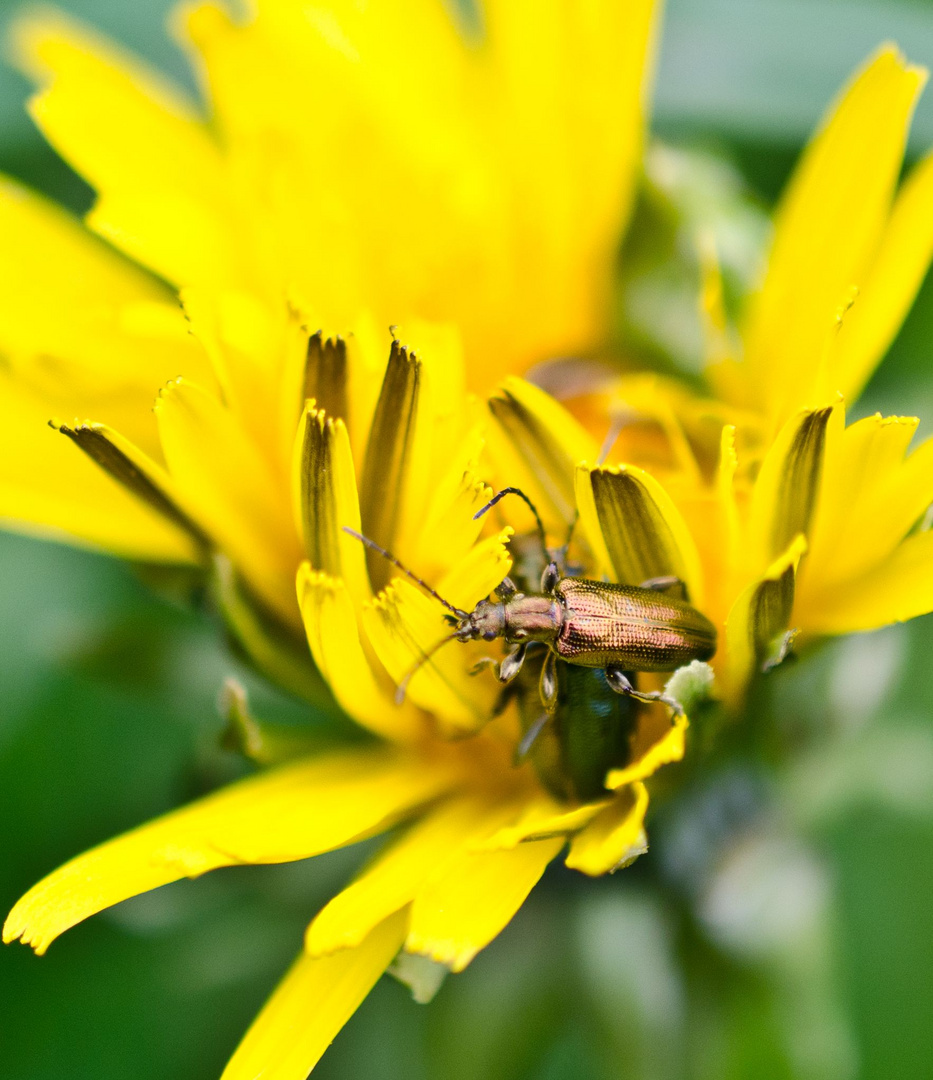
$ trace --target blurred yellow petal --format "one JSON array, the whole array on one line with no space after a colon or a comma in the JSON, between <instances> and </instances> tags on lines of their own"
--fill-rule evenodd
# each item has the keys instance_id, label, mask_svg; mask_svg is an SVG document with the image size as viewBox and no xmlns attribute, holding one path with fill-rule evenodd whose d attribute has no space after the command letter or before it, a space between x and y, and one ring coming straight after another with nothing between
<instances>
[{"instance_id":1,"label":"blurred yellow petal","mask_svg":"<svg viewBox=\"0 0 933 1080\"><path fill-rule=\"evenodd\" d=\"M341 580L313 570L304 562L298 574L298 597L310 648L316 666L326 680L341 707L361 725L390 740L412 738L423 732L423 725L410 704L395 705L392 685L381 683L374 673L360 637L355 606L345 583Z\"/></svg>"},{"instance_id":2,"label":"blurred yellow petal","mask_svg":"<svg viewBox=\"0 0 933 1080\"><path fill-rule=\"evenodd\" d=\"M0 347L12 374L44 400L48 411L42 421L62 412L67 418L106 411L107 419L150 453L157 453L157 438L150 406L157 390L168 378L183 374L196 377L209 376L206 359L189 336L179 307L167 289L90 234L70 215L12 181L0 177L0 234L4 238L0 259Z\"/></svg>"},{"instance_id":3,"label":"blurred yellow petal","mask_svg":"<svg viewBox=\"0 0 933 1080\"><path fill-rule=\"evenodd\" d=\"M572 839L570 849L565 861L567 866L592 876L608 873L627 864L647 849L643 829L648 803L648 792L642 783L634 783L632 787L619 794L608 807L602 810L586 828Z\"/></svg>"},{"instance_id":4,"label":"blurred yellow petal","mask_svg":"<svg viewBox=\"0 0 933 1080\"><path fill-rule=\"evenodd\" d=\"M823 604L828 593L848 588L848 582L886 560L933 502L933 442L927 442L905 457L918 423L915 418L870 416L845 428L841 413L828 429L823 484L812 531L808 556L802 568L798 591L798 609L809 613L814 603Z\"/></svg>"},{"instance_id":5,"label":"blurred yellow petal","mask_svg":"<svg viewBox=\"0 0 933 1080\"><path fill-rule=\"evenodd\" d=\"M805 152L779 207L766 280L749 316L746 343L748 382L753 404L760 404L778 425L797 409L821 404L812 398L819 392L820 360L840 307L845 304L852 287L863 285L885 225L900 171L910 118L926 75L920 69L909 66L892 46L882 48L852 81Z\"/></svg>"},{"instance_id":6,"label":"blurred yellow petal","mask_svg":"<svg viewBox=\"0 0 933 1080\"><path fill-rule=\"evenodd\" d=\"M398 8L257 4L257 19L239 25L216 4L201 4L188 11L186 30L203 65L217 123L247 200L265 208L259 260L314 298L332 326L349 322L363 306L373 310L377 325L407 324L414 314L463 327L472 386L485 392L507 370L521 370L542 357L571 354L604 337L610 314L609 284L620 231L629 209L643 133L645 88L655 5L650 1L496 5L485 12L486 31L481 41L464 40L443 4L414 0ZM399 70L419 72L419 80L398 80ZM316 257L309 257L306 237L315 237Z\"/></svg>"},{"instance_id":7,"label":"blurred yellow petal","mask_svg":"<svg viewBox=\"0 0 933 1080\"><path fill-rule=\"evenodd\" d=\"M45 12L22 18L14 28L16 49L21 63L42 88L30 105L31 114L50 143L98 192L98 200L88 219L91 227L134 258L176 284L229 281L237 265L231 240L236 234L235 224L224 215L223 160L207 129L180 94L151 71L92 32L60 14Z\"/></svg>"},{"instance_id":8,"label":"blurred yellow petal","mask_svg":"<svg viewBox=\"0 0 933 1080\"><path fill-rule=\"evenodd\" d=\"M455 781L451 769L439 762L381 749L328 754L269 771L238 783L84 853L40 881L13 907L4 927L4 942L20 939L41 954L63 932L88 917L127 898L185 877L195 877L215 868L244 863L273 863L299 860L344 845L388 826L413 808L437 796Z\"/></svg>"},{"instance_id":9,"label":"blurred yellow petal","mask_svg":"<svg viewBox=\"0 0 933 1080\"><path fill-rule=\"evenodd\" d=\"M913 618L933 610L933 532L926 531L908 537L887 558L864 573L828 592L819 593L817 584L813 585L801 620L804 631L820 634L837 634L868 630Z\"/></svg>"},{"instance_id":10,"label":"blurred yellow petal","mask_svg":"<svg viewBox=\"0 0 933 1080\"><path fill-rule=\"evenodd\" d=\"M231 412L214 396L185 379L175 380L161 391L155 410L166 463L184 510L238 566L262 599L288 621L296 621L297 611L294 595L294 569L300 562L300 546L290 511L290 499Z\"/></svg>"},{"instance_id":11,"label":"blurred yellow petal","mask_svg":"<svg viewBox=\"0 0 933 1080\"><path fill-rule=\"evenodd\" d=\"M594 468L583 466L578 469L576 490L581 524L606 571L619 583L639 585L650 578L674 575L687 585L691 602L702 608L704 595L701 564L695 544L680 513L659 483L648 473L633 466L618 466Z\"/></svg>"},{"instance_id":12,"label":"blurred yellow petal","mask_svg":"<svg viewBox=\"0 0 933 1080\"><path fill-rule=\"evenodd\" d=\"M352 1015L389 965L404 941L407 925L407 912L398 912L379 924L357 946L326 957L315 957L303 952L273 993L247 1032L224 1071L222 1080L304 1080L343 1026Z\"/></svg>"},{"instance_id":13,"label":"blurred yellow petal","mask_svg":"<svg viewBox=\"0 0 933 1080\"><path fill-rule=\"evenodd\" d=\"M490 455L497 469L497 478L503 486L518 486L532 499L549 530L562 540L575 511L574 468L583 460L595 460L598 448L594 440L561 405L539 388L519 378L509 378L488 403L493 420L488 432ZM518 531L533 528L534 524L517 498L508 508L506 520L527 523Z\"/></svg>"},{"instance_id":14,"label":"blurred yellow petal","mask_svg":"<svg viewBox=\"0 0 933 1080\"><path fill-rule=\"evenodd\" d=\"M933 154L913 168L898 193L869 272L859 284L860 291L853 306L843 320L833 354L835 384L848 401L855 400L895 337L925 277L933 252Z\"/></svg>"},{"instance_id":15,"label":"blurred yellow petal","mask_svg":"<svg viewBox=\"0 0 933 1080\"><path fill-rule=\"evenodd\" d=\"M610 789L618 789L641 780L647 779L663 766L683 759L686 747L686 732L688 721L686 716L681 715L675 717L673 721L660 737L646 745L644 734L639 733L638 746L633 748L633 762L624 768L610 771L606 778L606 787Z\"/></svg>"},{"instance_id":16,"label":"blurred yellow petal","mask_svg":"<svg viewBox=\"0 0 933 1080\"><path fill-rule=\"evenodd\" d=\"M477 850L510 850L527 841L551 838L575 832L586 826L606 804L608 800L594 802L568 808L543 794L525 805L517 820L501 828L477 846Z\"/></svg>"},{"instance_id":17,"label":"blurred yellow petal","mask_svg":"<svg viewBox=\"0 0 933 1080\"><path fill-rule=\"evenodd\" d=\"M558 854L565 841L561 838L526 842L513 849L504 851L463 853L449 863L419 891L412 906L410 927L405 946L406 951L424 954L458 973L506 926L541 876L548 863Z\"/></svg>"},{"instance_id":18,"label":"blurred yellow petal","mask_svg":"<svg viewBox=\"0 0 933 1080\"><path fill-rule=\"evenodd\" d=\"M392 840L358 878L329 902L309 926L306 936L306 950L316 955L356 946L377 923L411 902L426 880L442 866L456 857L470 838L481 832L487 833L503 815L503 806L490 806L486 798L473 796L449 800L428 813L399 838Z\"/></svg>"}]
</instances>

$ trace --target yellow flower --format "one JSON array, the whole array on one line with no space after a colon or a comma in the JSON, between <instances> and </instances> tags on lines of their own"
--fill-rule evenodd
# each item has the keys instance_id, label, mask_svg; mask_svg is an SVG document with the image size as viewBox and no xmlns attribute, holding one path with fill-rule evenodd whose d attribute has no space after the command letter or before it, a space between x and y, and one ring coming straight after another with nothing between
<instances>
[{"instance_id":1,"label":"yellow flower","mask_svg":"<svg viewBox=\"0 0 933 1080\"><path fill-rule=\"evenodd\" d=\"M43 87L31 110L50 141L94 186L98 199L86 222L105 244L59 210L8 180L0 188L0 306L5 456L0 485L4 519L18 527L93 544L127 557L208 568L223 615L262 669L297 690L314 680L310 656L343 708L382 741L277 767L83 855L39 883L13 910L3 932L43 951L62 930L128 896L226 864L298 860L404 824L372 864L312 922L305 950L231 1062L227 1076L303 1076L398 951L459 971L506 923L550 862L569 841L568 866L602 875L644 851L645 778L683 753L685 718L672 725L664 707L613 702L624 729L598 775L566 772L552 731L520 768L513 761L533 692L494 719L496 681L468 674L483 650L454 643L412 677L404 705L394 704L395 685L448 629L439 606L343 530L360 529L394 551L457 606L470 607L499 584L511 565L508 528L483 538L472 514L491 496L479 458L491 420L467 392L545 355L595 346L603 339L614 249L627 211L640 139L641 89L653 3L536 6L489 2L482 42L465 43L433 2L362 14L353 5L312 8L284 2L259 4L254 21L239 27L214 5L190 9L182 19L214 112L208 124L175 91L85 31L48 16L19 25L19 53ZM587 433L568 427L549 439L553 402L517 381L492 404L505 469L511 440L558 471L565 493ZM389 338L388 323L399 322L418 353ZM308 332L320 325L351 331L345 340Z\"/></svg>"},{"instance_id":2,"label":"yellow flower","mask_svg":"<svg viewBox=\"0 0 933 1080\"><path fill-rule=\"evenodd\" d=\"M625 376L592 395L567 403L589 426L606 428L612 415L626 417L616 459L643 465L661 480L695 545L705 580L704 609L722 629L725 644L715 661L724 693L736 705L752 673L779 660L792 639L871 629L933 610L933 536L923 519L933 499L933 441L907 452L918 422L914 418L872 416L845 427L845 408L854 402L896 333L921 283L933 252L933 155L919 162L898 189L909 122L926 74L885 46L854 76L805 152L777 211L771 248L760 288L746 299L736 328L727 319L714 253L706 246L703 303L707 328L709 377L721 400L699 400L655 376ZM584 522L605 524L612 509L592 504L586 480L580 506ZM609 550L609 565L619 566L620 553Z\"/></svg>"},{"instance_id":3,"label":"yellow flower","mask_svg":"<svg viewBox=\"0 0 933 1080\"><path fill-rule=\"evenodd\" d=\"M685 717L671 724L666 709L616 698L620 740L595 778L559 759L564 745L550 731L523 765L515 762L524 711L510 707L495 718L496 682L469 673L488 645L451 643L410 679L405 703L395 704L395 687L449 630L443 607L375 554L367 571L365 549L346 529L363 530L393 548L453 605L469 609L499 585L512 566L508 527L481 540L475 514L493 493L476 474L485 429L505 447L518 446L525 468L544 461L555 492L572 495L574 463L596 449L569 416L557 435L550 432L555 404L529 384L513 378L491 404L492 422L463 389L463 372L438 335L430 363L394 342L376 402L349 393L373 372L360 344L305 336L303 386L307 394L292 455L294 505L308 558L298 569L298 595L311 652L341 706L383 741L275 767L79 856L35 886L13 909L4 928L5 941L20 938L41 953L64 930L115 902L169 882L231 864L281 862L309 857L404 824L357 879L311 922L302 955L265 1008L229 1065L226 1077L250 1077L267 1068L282 1076L303 1077L371 986L400 951L459 972L507 923L551 860L569 843L566 864L590 875L606 874L645 851L646 777L684 754ZM136 490L148 490L196 543L210 521L177 508L173 477L100 425L75 428L71 436ZM156 410L173 438L224 457L250 440L246 429L212 448L214 436L237 419L221 401L182 379L164 391ZM658 492L646 474L630 502L642 521L635 547L680 558L653 501ZM218 508L234 497L251 506L259 496L242 454L226 466L239 471L211 494ZM348 415L332 417L314 404L323 398ZM519 692L536 699L536 684L518 682ZM400 961L400 974L412 979L409 959ZM294 1015L304 1017L296 1036Z\"/></svg>"}]
</instances>

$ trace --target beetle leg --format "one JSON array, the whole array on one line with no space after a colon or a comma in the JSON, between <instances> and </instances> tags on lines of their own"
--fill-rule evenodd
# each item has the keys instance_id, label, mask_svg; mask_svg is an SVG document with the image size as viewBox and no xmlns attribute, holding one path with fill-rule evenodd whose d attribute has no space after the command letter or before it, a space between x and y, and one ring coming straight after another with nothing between
<instances>
[{"instance_id":1,"label":"beetle leg","mask_svg":"<svg viewBox=\"0 0 933 1080\"><path fill-rule=\"evenodd\" d=\"M539 681L539 689L540 697L548 715L553 715L556 709L557 703L558 688L556 662L556 656L553 652L548 651L541 669Z\"/></svg>"},{"instance_id":2,"label":"beetle leg","mask_svg":"<svg viewBox=\"0 0 933 1080\"><path fill-rule=\"evenodd\" d=\"M641 583L640 587L646 589L662 592L672 591L676 589L680 592L682 599L689 603L688 590L683 580L673 574L651 578Z\"/></svg>"},{"instance_id":3,"label":"beetle leg","mask_svg":"<svg viewBox=\"0 0 933 1080\"><path fill-rule=\"evenodd\" d=\"M547 594L551 594L560 580L561 574L558 564L553 560L548 563L543 572L541 582L541 592Z\"/></svg>"},{"instance_id":4,"label":"beetle leg","mask_svg":"<svg viewBox=\"0 0 933 1080\"><path fill-rule=\"evenodd\" d=\"M611 689L620 694L645 703L661 702L669 707L677 717L684 715L684 709L678 700L660 691L645 692L637 691L621 668L607 667L605 671L606 679Z\"/></svg>"},{"instance_id":5,"label":"beetle leg","mask_svg":"<svg viewBox=\"0 0 933 1080\"><path fill-rule=\"evenodd\" d=\"M551 714L547 712L538 717L535 721L527 730L515 750L514 761L516 765L520 765L526 757L547 723L551 718Z\"/></svg>"},{"instance_id":6,"label":"beetle leg","mask_svg":"<svg viewBox=\"0 0 933 1080\"><path fill-rule=\"evenodd\" d=\"M515 596L518 591L518 587L511 578L505 577L501 583L496 587L495 592L501 601L505 601Z\"/></svg>"},{"instance_id":7,"label":"beetle leg","mask_svg":"<svg viewBox=\"0 0 933 1080\"><path fill-rule=\"evenodd\" d=\"M524 644L518 646L499 661L489 657L481 658L471 670L470 674L476 675L487 666L493 667L500 682L507 683L517 676L523 664L528 645Z\"/></svg>"}]
</instances>

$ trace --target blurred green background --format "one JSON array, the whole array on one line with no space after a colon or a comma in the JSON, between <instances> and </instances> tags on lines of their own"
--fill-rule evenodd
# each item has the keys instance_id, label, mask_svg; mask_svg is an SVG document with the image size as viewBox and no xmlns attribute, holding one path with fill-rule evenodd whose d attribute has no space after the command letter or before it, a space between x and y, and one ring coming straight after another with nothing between
<instances>
[{"instance_id":1,"label":"blurred green background","mask_svg":"<svg viewBox=\"0 0 933 1080\"><path fill-rule=\"evenodd\" d=\"M559 869L550 874L510 928L427 1008L413 1004L403 987L384 979L319 1065L320 1078L555 1080L766 1078L919 1080L933 1074L933 624L929 619L829 646L772 677L752 706L761 767L737 759L714 776L691 780L680 812L657 820L652 853L631 871L594 883ZM0 868L0 908L66 858L236 775L239 761L219 746L218 688L231 672L251 684L257 711L288 721L304 720L294 705L251 680L226 653L209 618L155 597L128 567L97 556L0 533L0 812L5 846ZM359 852L343 852L303 865L225 871L129 902L70 932L41 960L17 945L0 953L0 1075L18 1080L209 1080L218 1076L237 1039L293 954L307 920L358 864ZM813 124L851 69L882 40L895 39L914 61L933 65L933 4L903 0L670 0L657 79L655 131L670 144L699 152L729 171L748 207L771 205ZM929 282L860 409L918 413L933 427L933 290ZM82 211L91 193L43 144L21 109L28 86L11 69L0 69L0 167ZM70 0L64 5L183 80L189 79L180 55L163 32L164 0ZM933 143L933 93L920 106L910 146L913 158Z\"/></svg>"}]
</instances>

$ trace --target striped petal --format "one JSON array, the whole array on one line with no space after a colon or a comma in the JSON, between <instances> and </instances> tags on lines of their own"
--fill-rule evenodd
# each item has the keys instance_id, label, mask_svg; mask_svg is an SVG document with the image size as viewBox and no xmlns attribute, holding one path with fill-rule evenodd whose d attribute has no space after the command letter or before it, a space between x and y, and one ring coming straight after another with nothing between
<instances>
[{"instance_id":1,"label":"striped petal","mask_svg":"<svg viewBox=\"0 0 933 1080\"><path fill-rule=\"evenodd\" d=\"M311 568L345 580L356 603L361 605L371 598L365 563L365 549L360 541L344 532L345 527L360 531L360 513L353 459L345 423L316 409L307 409L303 412L295 444L294 483L297 519Z\"/></svg>"},{"instance_id":2,"label":"striped petal","mask_svg":"<svg viewBox=\"0 0 933 1080\"><path fill-rule=\"evenodd\" d=\"M625 866L647 850L647 842L644 835L644 820L648 805L648 795L644 784L636 783L622 793L583 830L574 837L565 861L567 866L592 876L600 876Z\"/></svg>"},{"instance_id":3,"label":"striped petal","mask_svg":"<svg viewBox=\"0 0 933 1080\"><path fill-rule=\"evenodd\" d=\"M784 552L798 534L808 534L819 492L822 475L827 426L833 412L832 408L800 411L785 424L765 456L753 489L749 511L747 560L753 575Z\"/></svg>"},{"instance_id":4,"label":"striped petal","mask_svg":"<svg viewBox=\"0 0 933 1080\"><path fill-rule=\"evenodd\" d=\"M424 954L456 972L463 970L477 954L506 926L540 878L548 863L558 854L564 843L564 837L522 843L513 850L463 853L442 868L419 892L412 906L410 927L405 946L406 951Z\"/></svg>"},{"instance_id":5,"label":"striped petal","mask_svg":"<svg viewBox=\"0 0 933 1080\"><path fill-rule=\"evenodd\" d=\"M62 541L83 543L126 558L169 563L198 562L199 552L187 532L135 496L49 426L47 405L0 369L0 400L3 406L0 433L0 521L7 528Z\"/></svg>"},{"instance_id":6,"label":"striped petal","mask_svg":"<svg viewBox=\"0 0 933 1080\"><path fill-rule=\"evenodd\" d=\"M563 538L575 513L574 478L575 467L583 460L595 460L599 447L569 412L543 391L521 379L509 378L488 402L493 421L488 431L489 451L503 486L519 486L535 503L549 530L556 536ZM534 528L534 524L516 499L515 505L509 507L508 519L523 522L521 532Z\"/></svg>"},{"instance_id":7,"label":"striped petal","mask_svg":"<svg viewBox=\"0 0 933 1080\"><path fill-rule=\"evenodd\" d=\"M733 604L726 621L727 663L727 689L734 698L739 695L750 677L780 655L780 637L789 629L793 610L797 569L806 548L805 538L798 534L787 548L767 569L760 579L755 580L743 590Z\"/></svg>"},{"instance_id":8,"label":"striped petal","mask_svg":"<svg viewBox=\"0 0 933 1080\"><path fill-rule=\"evenodd\" d=\"M578 469L576 491L581 523L599 560L615 581L635 585L654 577L674 575L687 585L691 602L702 607L704 590L699 556L689 531L681 515L666 492L650 474L632 466L616 466L591 469L585 466Z\"/></svg>"},{"instance_id":9,"label":"striped petal","mask_svg":"<svg viewBox=\"0 0 933 1080\"><path fill-rule=\"evenodd\" d=\"M42 954L56 937L82 920L129 897L184 877L194 877L224 865L295 861L339 847L384 828L420 804L434 798L454 782L454 774L441 763L382 749L330 754L269 771L236 784L104 844L70 861L33 887L14 907L4 926L4 941L21 940Z\"/></svg>"},{"instance_id":10,"label":"striped petal","mask_svg":"<svg viewBox=\"0 0 933 1080\"><path fill-rule=\"evenodd\" d=\"M193 561L201 561L210 543L203 532L180 507L171 479L165 470L116 432L105 425L87 422L73 427L60 425L57 430L71 440L92 461L130 493L179 529L190 541Z\"/></svg>"},{"instance_id":11,"label":"striped petal","mask_svg":"<svg viewBox=\"0 0 933 1080\"><path fill-rule=\"evenodd\" d=\"M404 557L406 530L417 532L407 523L424 504L432 463L432 417L427 395L425 365L407 349L394 341L371 427L360 482L360 506L364 533L378 544ZM377 553L370 551L367 555L370 579L375 587L380 587L388 581L392 569Z\"/></svg>"},{"instance_id":12,"label":"striped petal","mask_svg":"<svg viewBox=\"0 0 933 1080\"><path fill-rule=\"evenodd\" d=\"M317 957L302 953L252 1024L222 1074L222 1080L304 1080L344 1025L353 1014L394 958L404 940L407 926L407 912L398 912L379 924L355 947L327 957Z\"/></svg>"}]
</instances>

